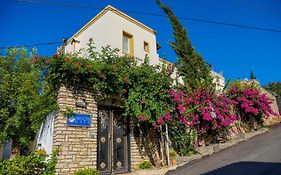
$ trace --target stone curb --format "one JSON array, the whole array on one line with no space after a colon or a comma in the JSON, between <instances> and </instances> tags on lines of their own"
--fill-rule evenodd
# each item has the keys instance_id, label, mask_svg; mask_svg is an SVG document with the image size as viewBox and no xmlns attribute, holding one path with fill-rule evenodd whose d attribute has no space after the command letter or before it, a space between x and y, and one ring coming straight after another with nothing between
<instances>
[{"instance_id":1,"label":"stone curb","mask_svg":"<svg viewBox=\"0 0 281 175\"><path fill-rule=\"evenodd\" d=\"M258 135L266 132L270 130L267 128L261 128L260 130L248 133L244 133L240 135L237 139L234 139L224 143L214 144L209 146L201 147L198 150L198 154L196 154L184 157L178 157L177 161L178 163L177 167L179 167L185 165L185 164L197 159L199 159L205 156L212 155L213 153L221 151L230 147L237 144L237 143L241 142Z\"/></svg>"},{"instance_id":2,"label":"stone curb","mask_svg":"<svg viewBox=\"0 0 281 175\"><path fill-rule=\"evenodd\" d=\"M267 128L262 128L257 131L252 132L248 133L244 133L240 135L237 139L231 140L227 142L223 143L215 144L209 146L201 147L198 150L198 152L199 153L188 156L182 157L178 157L176 158L177 162L177 165L165 168L158 169L138 170L134 172L126 173L126 175L163 175L167 172L171 170L173 170L186 164L194 160L200 159L201 158L205 156L212 155L213 153L221 151L230 147L238 143L246 140L253 137L266 132L270 130Z\"/></svg>"}]
</instances>

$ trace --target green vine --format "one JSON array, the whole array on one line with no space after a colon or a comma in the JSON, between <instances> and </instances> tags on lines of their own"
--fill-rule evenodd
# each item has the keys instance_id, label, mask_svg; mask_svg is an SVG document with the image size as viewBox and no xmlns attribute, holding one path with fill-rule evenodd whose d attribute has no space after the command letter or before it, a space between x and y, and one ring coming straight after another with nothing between
<instances>
[{"instance_id":1,"label":"green vine","mask_svg":"<svg viewBox=\"0 0 281 175\"><path fill-rule=\"evenodd\" d=\"M35 59L33 62L40 67L45 74L46 81L54 87L52 88L58 89L63 83L64 85L89 87L94 91L100 94L104 94L117 96L124 100L125 111L124 116L127 117L135 117L143 122L148 122L155 125L158 117L165 115L170 109L171 98L168 92L172 85L172 79L170 78L171 70L164 65L159 67L154 67L148 64L148 58L142 64L137 64L136 60L126 56L119 56L117 49L112 49L108 46L104 47L101 52L95 52L93 43L90 42L87 51L88 52L87 56L81 57L82 53L78 54L54 55L50 58ZM71 115L72 111L67 109L65 116Z\"/></svg>"}]
</instances>

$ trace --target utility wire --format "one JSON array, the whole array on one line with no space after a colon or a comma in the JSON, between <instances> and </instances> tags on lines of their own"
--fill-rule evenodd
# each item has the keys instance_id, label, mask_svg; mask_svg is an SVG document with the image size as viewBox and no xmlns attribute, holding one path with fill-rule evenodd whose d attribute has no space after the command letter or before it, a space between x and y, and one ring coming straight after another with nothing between
<instances>
[{"instance_id":1,"label":"utility wire","mask_svg":"<svg viewBox=\"0 0 281 175\"><path fill-rule=\"evenodd\" d=\"M227 26L239 28L258 30L262 31L273 32L281 33L281 30L278 29L266 28L259 27L247 25L237 24L232 23L228 23L217 21L203 19L197 18L187 17L183 17L179 16L181 17L176 17L183 20L186 20L198 22L213 24ZM64 7L81 8L93 9L97 10L101 10L104 9L99 7L86 5L76 4L71 4L55 2L45 1L24 0L16 0L17 2L28 3L39 4L43 5L58 6ZM137 11L127 10L121 10L124 12L136 14L152 16L163 17L167 17L166 15L154 13Z\"/></svg>"},{"instance_id":2,"label":"utility wire","mask_svg":"<svg viewBox=\"0 0 281 175\"><path fill-rule=\"evenodd\" d=\"M11 46L0 46L0 49L15 48L24 48L37 46L48 45L60 44L58 43L62 44L62 41L58 41L56 42L49 42L43 43L31 44L25 45Z\"/></svg>"}]
</instances>

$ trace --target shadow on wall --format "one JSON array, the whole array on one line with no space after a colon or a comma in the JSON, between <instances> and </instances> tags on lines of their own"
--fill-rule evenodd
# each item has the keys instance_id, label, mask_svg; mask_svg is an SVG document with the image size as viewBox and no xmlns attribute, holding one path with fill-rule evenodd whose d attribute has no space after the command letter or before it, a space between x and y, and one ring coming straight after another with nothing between
<instances>
[{"instance_id":1,"label":"shadow on wall","mask_svg":"<svg viewBox=\"0 0 281 175\"><path fill-rule=\"evenodd\" d=\"M281 97L277 97L277 103L279 111L279 115L281 116Z\"/></svg>"},{"instance_id":2,"label":"shadow on wall","mask_svg":"<svg viewBox=\"0 0 281 175\"><path fill-rule=\"evenodd\" d=\"M136 143L138 146L140 155L142 155L142 158L146 159L148 158L151 163L156 167L158 168L162 166L163 160L162 156L160 152L160 135L157 130L153 129L151 129L151 126L146 125L148 124L140 124L141 128L137 127L134 128L134 135Z\"/></svg>"},{"instance_id":3,"label":"shadow on wall","mask_svg":"<svg viewBox=\"0 0 281 175\"><path fill-rule=\"evenodd\" d=\"M217 169L204 174L205 175L280 175L281 173L281 163L260 162L237 162Z\"/></svg>"}]
</instances>

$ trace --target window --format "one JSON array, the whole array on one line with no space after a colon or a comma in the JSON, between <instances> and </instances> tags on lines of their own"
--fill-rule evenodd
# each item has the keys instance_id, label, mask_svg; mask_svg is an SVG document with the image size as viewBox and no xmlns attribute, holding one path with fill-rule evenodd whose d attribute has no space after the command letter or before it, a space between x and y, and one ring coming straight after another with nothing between
<instances>
[{"instance_id":1,"label":"window","mask_svg":"<svg viewBox=\"0 0 281 175\"><path fill-rule=\"evenodd\" d=\"M145 41L144 42L144 51L149 52L149 43Z\"/></svg>"},{"instance_id":2,"label":"window","mask_svg":"<svg viewBox=\"0 0 281 175\"><path fill-rule=\"evenodd\" d=\"M123 48L122 52L125 53L129 53L130 46L129 43L129 37L125 35L123 35Z\"/></svg>"},{"instance_id":3,"label":"window","mask_svg":"<svg viewBox=\"0 0 281 175\"><path fill-rule=\"evenodd\" d=\"M122 51L124 54L128 54L132 56L133 54L133 36L131 34L124 32L123 31L122 44Z\"/></svg>"}]
</instances>

